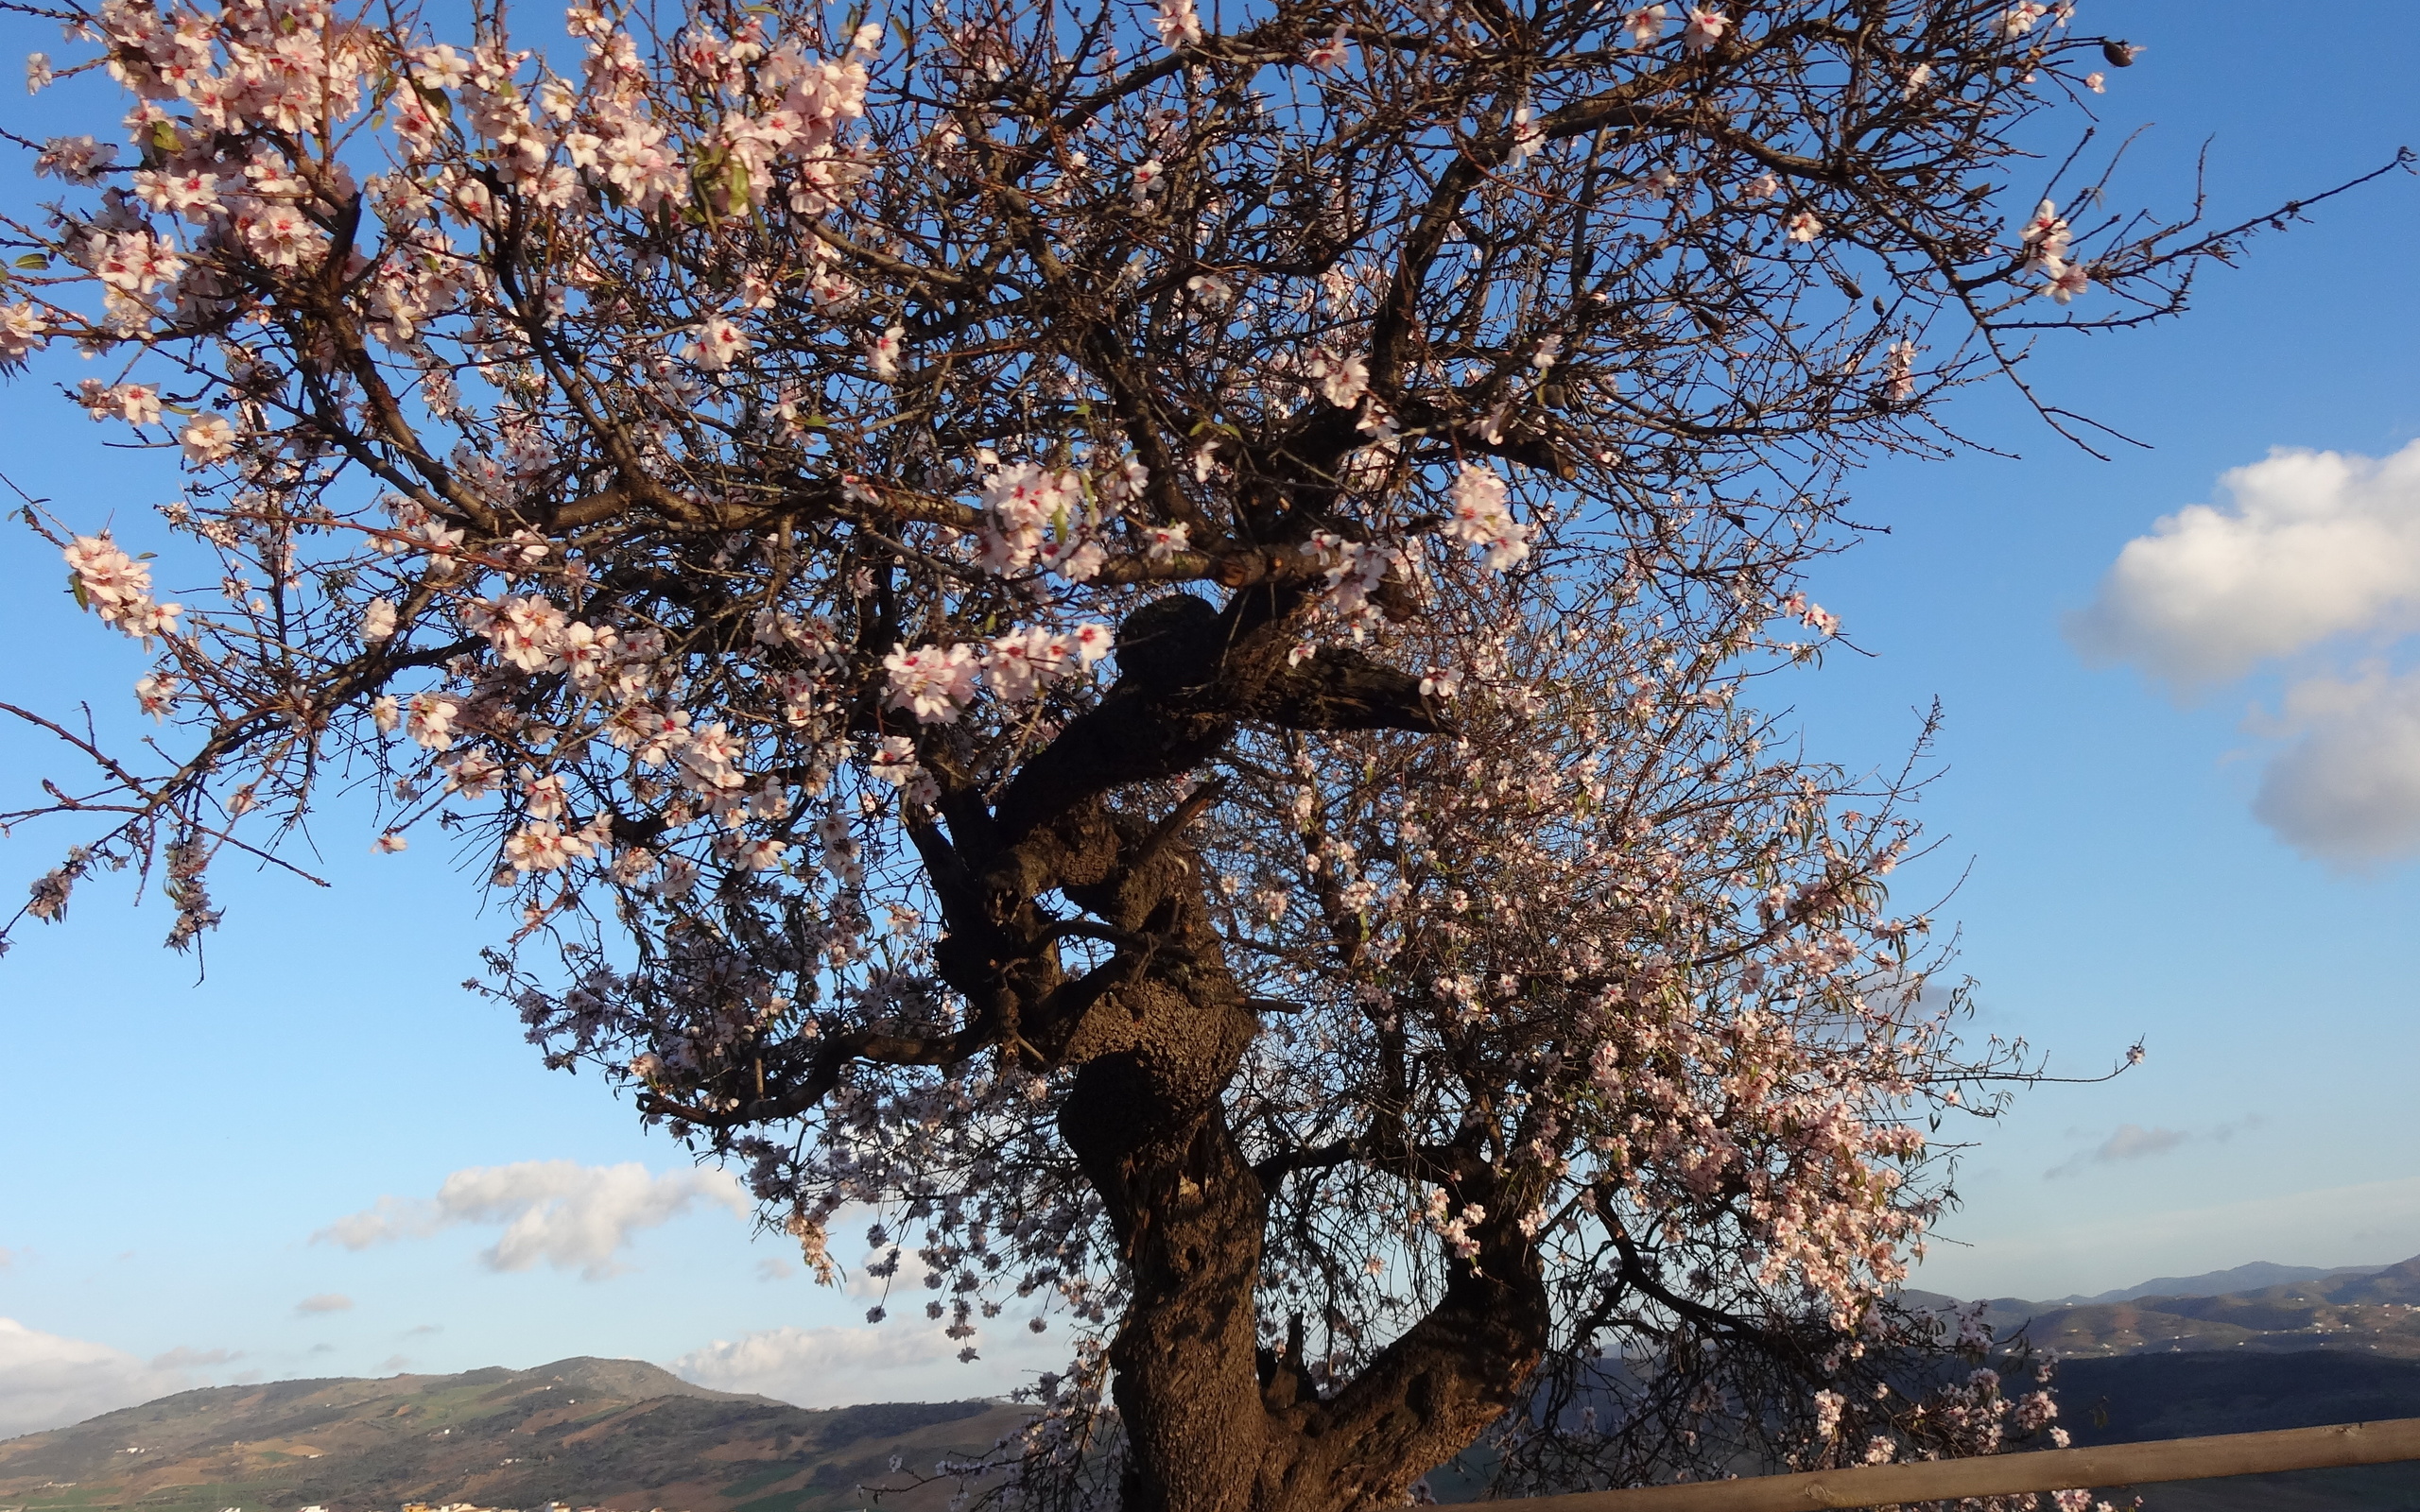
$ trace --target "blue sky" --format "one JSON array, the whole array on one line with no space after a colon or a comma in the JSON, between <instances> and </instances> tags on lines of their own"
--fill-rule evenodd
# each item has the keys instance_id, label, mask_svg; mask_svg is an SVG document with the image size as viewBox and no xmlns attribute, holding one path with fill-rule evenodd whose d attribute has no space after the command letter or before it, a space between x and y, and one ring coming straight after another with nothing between
<instances>
[{"instance_id":1,"label":"blue sky","mask_svg":"<svg viewBox=\"0 0 2420 1512\"><path fill-rule=\"evenodd\" d=\"M2048 1297L2247 1263L2375 1263L2420 1253L2420 1147L2406 1112L2420 1038L2410 970L2420 811L2394 773L2420 771L2420 700L2406 696L2419 607L2420 485L2293 492L2279 506L2320 535L2320 570L2293 578L2271 570L2304 535L2268 531L2219 479L2286 447L2386 459L2420 437L2420 180L2376 184L2206 279L2186 322L2046 352L2035 377L2063 403L2152 443L2099 462L2050 436L2004 393L1970 394L1955 415L1966 434L2021 456L1884 466L1862 478L1857 514L1890 530L1824 571L1818 589L1858 647L1793 687L1811 751L1857 765L1894 763L1934 696L1949 716L1925 816L1942 848L1903 875L1903 898L1948 891L1987 1032L2028 1038L2064 1073L2095 1074L2140 1037L2150 1058L2113 1085L2034 1089L1967 1157L1958 1212L1918 1280L1945 1292ZM168 917L89 886L65 925L29 934L0 968L0 1435L207 1380L519 1366L585 1352L675 1362L701 1379L821 1402L994 1390L1044 1358L995 1347L978 1368L939 1364L905 1333L855 1332L866 1300L818 1290L709 1190L594 1082L544 1072L509 1014L459 989L492 927L438 845L374 860L340 819L324 828L327 889L231 873L206 979L156 946ZM2374 166L2420 135L2420 9L2401 0L2346 0L2319 11L2235 4L2088 1L2084 22L2149 44L2140 66L2113 76L2107 120L2154 123L2119 183L2175 204L2207 138L2216 211L2250 213ZM0 700L54 710L138 675L131 654L73 613L55 558L21 534L0 540ZM137 513L174 487L37 384L0 389L0 471L81 518ZM2123 549L2187 505L2219 503L2212 539L2241 547L2256 579L2234 599L2192 554L2154 540L2092 634L2070 632ZM2282 623L2308 610L2328 626L2182 690L2153 673L2212 662L2210 624ZM0 730L0 787L14 807L50 755L14 730ZM74 100L9 89L0 127L48 135ZM386 1199L394 1237L355 1248L320 1233ZM53 864L50 844L27 832L7 845L11 888ZM9 18L0 53L55 43ZM516 1210L533 1252L495 1249ZM19 206L27 188L12 161L0 183Z\"/></svg>"}]
</instances>

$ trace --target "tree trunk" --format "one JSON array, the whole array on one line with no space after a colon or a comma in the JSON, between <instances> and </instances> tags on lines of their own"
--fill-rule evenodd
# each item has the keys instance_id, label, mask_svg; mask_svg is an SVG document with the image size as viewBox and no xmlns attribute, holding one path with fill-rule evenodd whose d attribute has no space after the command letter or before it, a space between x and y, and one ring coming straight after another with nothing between
<instances>
[{"instance_id":1,"label":"tree trunk","mask_svg":"<svg viewBox=\"0 0 2420 1512\"><path fill-rule=\"evenodd\" d=\"M1119 630L1122 680L1098 709L1079 718L1003 793L982 849L993 926L1029 938L1031 901L1052 888L1144 946L1123 946L1095 991L1062 993L1056 965L1035 976L1028 1021L1039 1054L1080 1069L1061 1115L1062 1131L1103 1204L1132 1281L1130 1304L1108 1352L1128 1457L1120 1490L1123 1512L1352 1512L1402 1505L1412 1482L1465 1447L1520 1400L1547 1339L1547 1305L1536 1253L1505 1211L1478 1230L1479 1255L1454 1267L1440 1303L1335 1397L1321 1400L1299 1362L1261 1350L1255 1302L1268 1206L1262 1184L1226 1122L1223 1097L1260 1027L1227 963L1206 898L1204 867L1182 836L1190 811L1150 818L1112 809L1105 796L1119 784L1189 772L1232 736L1236 710L1270 704L1295 728L1440 728L1410 678L1347 657L1325 657L1295 672L1268 628L1277 607L1244 594L1223 613L1184 594L1138 610ZM975 959L967 961L960 989L988 990Z\"/></svg>"},{"instance_id":2,"label":"tree trunk","mask_svg":"<svg viewBox=\"0 0 2420 1512\"><path fill-rule=\"evenodd\" d=\"M1464 1448L1520 1400L1547 1342L1547 1304L1536 1251L1505 1216L1491 1217L1475 1262L1456 1264L1440 1303L1332 1399L1319 1400L1298 1360L1270 1358L1259 1347L1255 1300L1267 1205L1260 1182L1226 1125L1219 1097L1256 1029L1223 973L1194 971L1191 994L1160 980L1138 984L1119 994L1141 1032L1139 1044L1086 1062L1062 1115L1062 1128L1105 1204L1133 1280L1130 1305L1109 1352L1128 1457L1121 1491L1122 1512L1352 1512L1404 1505L1411 1483Z\"/></svg>"}]
</instances>

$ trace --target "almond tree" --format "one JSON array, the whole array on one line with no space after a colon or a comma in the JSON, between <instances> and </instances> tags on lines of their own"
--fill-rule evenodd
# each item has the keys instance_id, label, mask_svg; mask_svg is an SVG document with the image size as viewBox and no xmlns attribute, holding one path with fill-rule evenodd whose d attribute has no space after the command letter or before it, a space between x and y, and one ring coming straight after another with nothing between
<instances>
[{"instance_id":1,"label":"almond tree","mask_svg":"<svg viewBox=\"0 0 2420 1512\"><path fill-rule=\"evenodd\" d=\"M832 1225L871 1223L872 1264L974 1356L985 1319L1076 1335L992 1486L1146 1510L1388 1506L1494 1424L1506 1484L1640 1479L1763 1446L1808 1463L1983 1448L2045 1416L1979 1379L1924 1412L1874 1375L1919 1332L1882 1303L1945 1195L1927 1121L2019 1067L2006 1046L1962 1052L1925 981L1924 919L1892 915L1880 883L1911 842L1901 782L1865 784L1795 756L1742 695L1832 635L1799 577L1833 543L1843 472L1877 450L1946 451L1941 395L2017 364L2041 333L2133 325L2180 309L2193 266L2241 240L2130 214L2022 151L2132 53L2069 35L2067 8L1991 0L1764 0L1720 9L1484 0L1257 0L1234 11L971 0L845 17L799 0L520 16L489 0L460 34L397 7L112 0L44 15L132 98L124 147L63 137L32 147L63 198L12 222L0 359L73 345L98 364L71 398L184 459L187 495L124 541L29 505L88 610L158 654L134 694L173 732L130 755L27 710L98 774L31 811L84 829L24 910L49 920L96 867L157 879L185 949L219 921L208 871L230 851L276 858L335 783L374 775L376 845L465 834L521 922L489 965L552 1064L599 1066L654 1125L735 1163L828 1280ZM224 608L161 602L143 546L183 578L222 577Z\"/></svg>"}]
</instances>

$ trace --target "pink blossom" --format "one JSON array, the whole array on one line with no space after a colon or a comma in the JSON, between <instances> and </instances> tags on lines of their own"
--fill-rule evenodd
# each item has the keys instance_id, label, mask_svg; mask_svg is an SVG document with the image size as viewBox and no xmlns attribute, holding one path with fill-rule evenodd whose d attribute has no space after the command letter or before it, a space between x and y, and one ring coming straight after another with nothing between
<instances>
[{"instance_id":1,"label":"pink blossom","mask_svg":"<svg viewBox=\"0 0 2420 1512\"><path fill-rule=\"evenodd\" d=\"M903 786L913 780L922 770L915 754L914 740L905 736L885 736L880 741L869 768L873 776L895 786Z\"/></svg>"},{"instance_id":2,"label":"pink blossom","mask_svg":"<svg viewBox=\"0 0 2420 1512\"><path fill-rule=\"evenodd\" d=\"M736 849L735 860L752 870L762 871L776 869L783 866L786 853L792 848L790 844L771 837L762 837L741 843Z\"/></svg>"},{"instance_id":3,"label":"pink blossom","mask_svg":"<svg viewBox=\"0 0 2420 1512\"><path fill-rule=\"evenodd\" d=\"M0 305L0 363L17 363L46 344L47 321L37 308L27 303Z\"/></svg>"},{"instance_id":4,"label":"pink blossom","mask_svg":"<svg viewBox=\"0 0 2420 1512\"><path fill-rule=\"evenodd\" d=\"M1644 46L1658 41L1668 19L1668 10L1665 4L1658 3L1634 9L1623 15L1618 27L1628 33L1633 46Z\"/></svg>"},{"instance_id":5,"label":"pink blossom","mask_svg":"<svg viewBox=\"0 0 2420 1512\"><path fill-rule=\"evenodd\" d=\"M2020 246L2031 254L2026 266L2029 271L2057 272L2068 249L2070 232L2069 222L2060 215L2054 202L2046 198L2019 232Z\"/></svg>"},{"instance_id":6,"label":"pink blossom","mask_svg":"<svg viewBox=\"0 0 2420 1512\"><path fill-rule=\"evenodd\" d=\"M441 44L417 50L412 57L415 83L441 90L457 90L469 81L471 75L470 60L460 56L450 44Z\"/></svg>"},{"instance_id":7,"label":"pink blossom","mask_svg":"<svg viewBox=\"0 0 2420 1512\"><path fill-rule=\"evenodd\" d=\"M1146 527L1142 533L1146 548L1146 556L1153 561L1166 562L1172 560L1176 554L1189 548L1189 526L1182 522L1173 524Z\"/></svg>"},{"instance_id":8,"label":"pink blossom","mask_svg":"<svg viewBox=\"0 0 2420 1512\"><path fill-rule=\"evenodd\" d=\"M180 434L181 445L187 461L199 465L215 463L226 457L233 450L234 435L233 427L222 416L206 414L190 421Z\"/></svg>"},{"instance_id":9,"label":"pink blossom","mask_svg":"<svg viewBox=\"0 0 2420 1512\"><path fill-rule=\"evenodd\" d=\"M977 665L974 648L961 644L945 646L896 647L883 658L889 676L887 707L909 710L922 724L955 723L961 709L974 698Z\"/></svg>"},{"instance_id":10,"label":"pink blossom","mask_svg":"<svg viewBox=\"0 0 2420 1512\"><path fill-rule=\"evenodd\" d=\"M1917 390L1913 365L1918 351L1911 340L1903 338L1894 342L1887 349L1885 372L1888 397L1894 403L1905 403L1912 398Z\"/></svg>"},{"instance_id":11,"label":"pink blossom","mask_svg":"<svg viewBox=\"0 0 2420 1512\"><path fill-rule=\"evenodd\" d=\"M96 421L115 417L136 425L157 423L162 412L162 404L156 389L147 385L129 383L107 387L93 378L80 381L78 398Z\"/></svg>"},{"instance_id":12,"label":"pink blossom","mask_svg":"<svg viewBox=\"0 0 2420 1512\"><path fill-rule=\"evenodd\" d=\"M1482 547L1484 566L1496 571L1515 564L1529 555L1528 528L1516 523L1510 512L1507 484L1490 469L1476 464L1464 464L1450 490L1451 515L1443 534Z\"/></svg>"},{"instance_id":13,"label":"pink blossom","mask_svg":"<svg viewBox=\"0 0 2420 1512\"><path fill-rule=\"evenodd\" d=\"M269 266L289 268L316 259L325 238L294 206L281 203L270 206L243 229L254 253Z\"/></svg>"},{"instance_id":14,"label":"pink blossom","mask_svg":"<svg viewBox=\"0 0 2420 1512\"><path fill-rule=\"evenodd\" d=\"M55 137L47 140L35 159L34 169L37 176L56 176L69 182L87 185L96 182L101 170L111 165L115 149L88 135L73 137Z\"/></svg>"},{"instance_id":15,"label":"pink blossom","mask_svg":"<svg viewBox=\"0 0 2420 1512\"><path fill-rule=\"evenodd\" d=\"M505 840L505 858L515 872L554 870L569 866L573 860L594 856L594 848L579 833L567 833L553 822L542 821L524 825Z\"/></svg>"},{"instance_id":16,"label":"pink blossom","mask_svg":"<svg viewBox=\"0 0 2420 1512\"><path fill-rule=\"evenodd\" d=\"M138 680L134 686L139 708L157 721L163 719L181 680L173 675L163 672L154 672Z\"/></svg>"},{"instance_id":17,"label":"pink blossom","mask_svg":"<svg viewBox=\"0 0 2420 1512\"><path fill-rule=\"evenodd\" d=\"M1688 10L1688 23L1683 34L1684 46L1692 54L1703 53L1720 43L1734 23L1719 9L1693 8Z\"/></svg>"},{"instance_id":18,"label":"pink blossom","mask_svg":"<svg viewBox=\"0 0 2420 1512\"><path fill-rule=\"evenodd\" d=\"M1308 375L1319 385L1322 395L1330 404L1342 408L1354 407L1368 391L1368 371L1366 360L1358 354L1339 355L1323 348L1314 350L1308 362Z\"/></svg>"},{"instance_id":19,"label":"pink blossom","mask_svg":"<svg viewBox=\"0 0 2420 1512\"><path fill-rule=\"evenodd\" d=\"M501 790L506 769L483 750L474 748L441 768L448 776L443 789L449 793L458 793L467 799L475 800L488 797Z\"/></svg>"},{"instance_id":20,"label":"pink blossom","mask_svg":"<svg viewBox=\"0 0 2420 1512\"><path fill-rule=\"evenodd\" d=\"M1203 34L1193 0L1156 0L1151 24L1163 45L1172 50L1199 43Z\"/></svg>"},{"instance_id":21,"label":"pink blossom","mask_svg":"<svg viewBox=\"0 0 2420 1512\"><path fill-rule=\"evenodd\" d=\"M459 705L453 700L435 694L424 693L412 696L407 704L406 734L415 742L427 748L437 750L450 749L455 737L453 724L459 713Z\"/></svg>"},{"instance_id":22,"label":"pink blossom","mask_svg":"<svg viewBox=\"0 0 2420 1512\"><path fill-rule=\"evenodd\" d=\"M1787 224L1787 232L1789 240L1800 243L1809 243L1818 238L1824 231L1824 225L1811 211L1801 211L1790 217Z\"/></svg>"},{"instance_id":23,"label":"pink blossom","mask_svg":"<svg viewBox=\"0 0 2420 1512\"><path fill-rule=\"evenodd\" d=\"M686 350L691 359L700 369L709 371L723 371L749 350L749 341L744 332L729 318L717 316L709 318L698 328L696 338Z\"/></svg>"},{"instance_id":24,"label":"pink blossom","mask_svg":"<svg viewBox=\"0 0 2420 1512\"><path fill-rule=\"evenodd\" d=\"M893 325L867 342L868 369L876 380L890 382L898 377L902 342L906 334L903 327Z\"/></svg>"}]
</instances>

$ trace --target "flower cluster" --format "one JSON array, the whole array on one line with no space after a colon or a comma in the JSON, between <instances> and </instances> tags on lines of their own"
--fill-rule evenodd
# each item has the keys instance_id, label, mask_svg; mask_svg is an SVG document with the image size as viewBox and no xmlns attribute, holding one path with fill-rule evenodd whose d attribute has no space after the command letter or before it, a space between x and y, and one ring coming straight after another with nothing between
<instances>
[{"instance_id":1,"label":"flower cluster","mask_svg":"<svg viewBox=\"0 0 2420 1512\"><path fill-rule=\"evenodd\" d=\"M130 556L105 532L97 536L78 537L63 551L79 603L88 605L103 621L144 642L173 633L181 605L158 603L152 598L149 565Z\"/></svg>"},{"instance_id":2,"label":"flower cluster","mask_svg":"<svg viewBox=\"0 0 2420 1512\"><path fill-rule=\"evenodd\" d=\"M1451 516L1444 529L1451 538L1478 546L1484 566L1493 571L1502 571L1521 562L1530 555L1529 529L1514 520L1509 503L1509 490L1501 476L1487 467L1465 464L1449 490Z\"/></svg>"}]
</instances>

